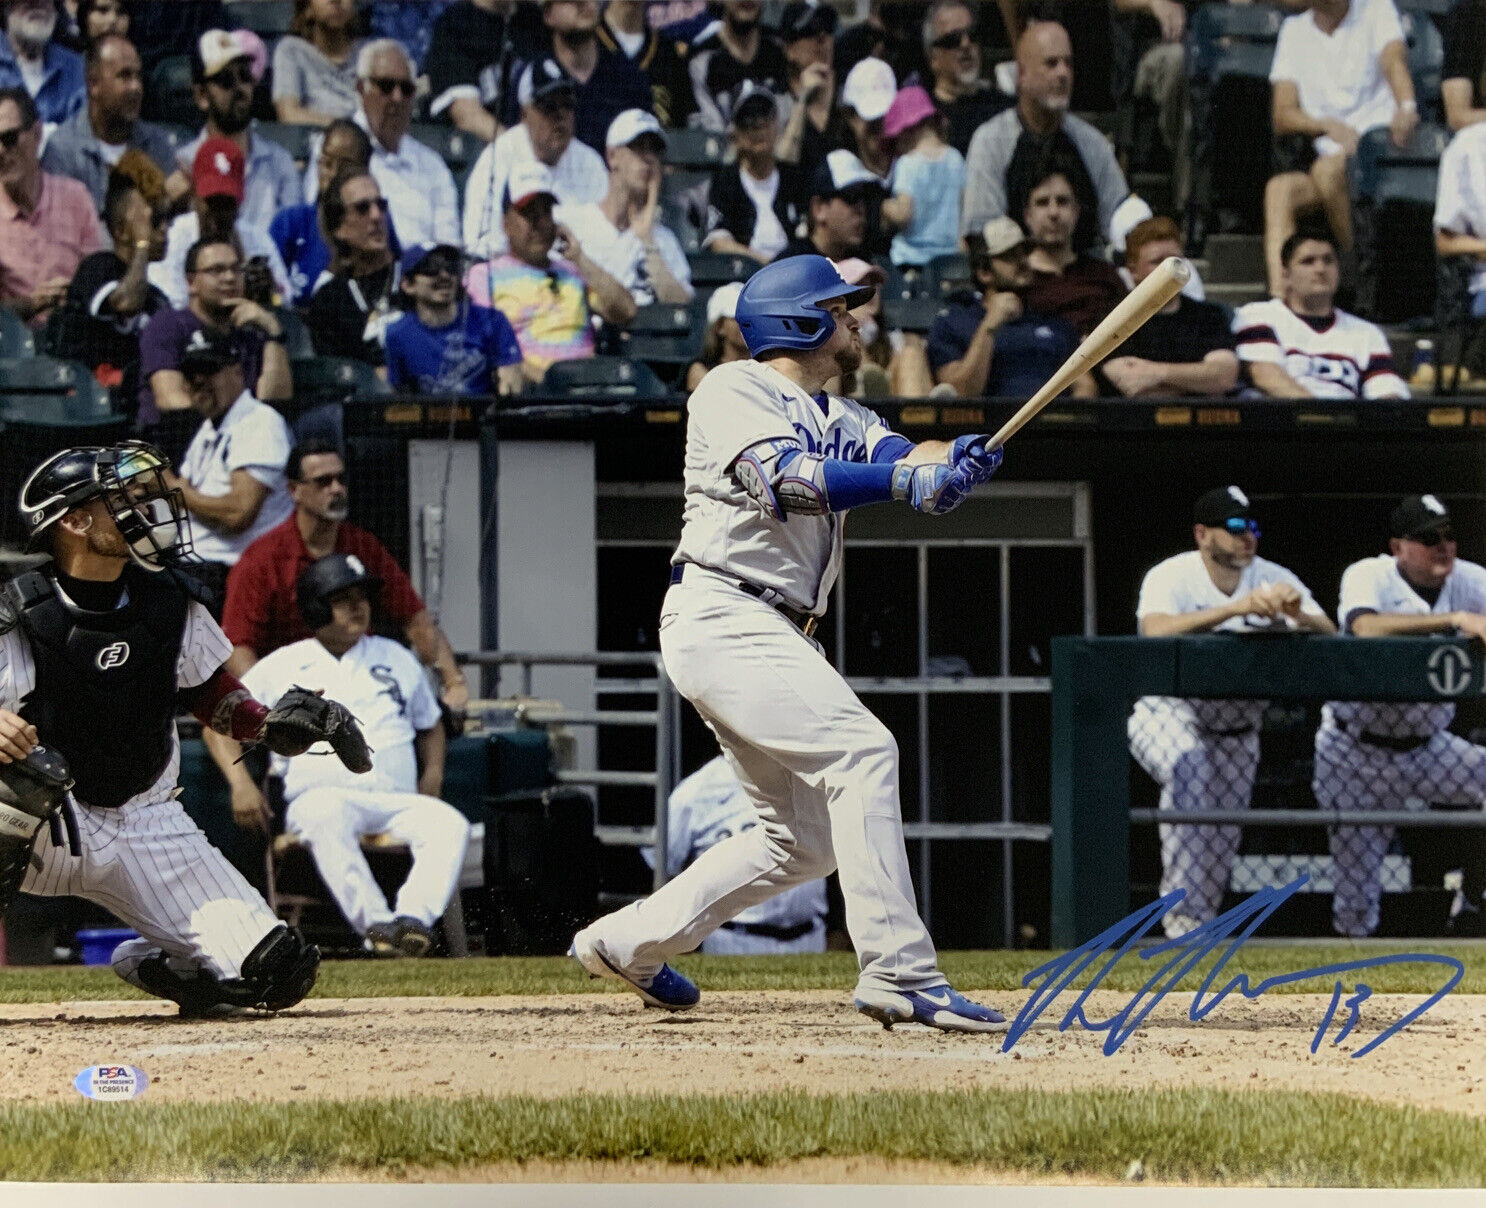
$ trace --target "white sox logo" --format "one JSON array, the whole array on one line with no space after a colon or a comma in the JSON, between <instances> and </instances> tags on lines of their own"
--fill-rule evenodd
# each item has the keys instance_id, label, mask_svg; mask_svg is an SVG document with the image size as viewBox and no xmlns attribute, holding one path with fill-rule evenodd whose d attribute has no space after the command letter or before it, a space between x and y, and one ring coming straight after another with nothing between
<instances>
[{"instance_id":1,"label":"white sox logo","mask_svg":"<svg viewBox=\"0 0 1486 1208\"><path fill-rule=\"evenodd\" d=\"M125 641L116 641L100 650L95 659L96 666L102 671L107 671L121 666L128 660L130 653L130 646Z\"/></svg>"}]
</instances>

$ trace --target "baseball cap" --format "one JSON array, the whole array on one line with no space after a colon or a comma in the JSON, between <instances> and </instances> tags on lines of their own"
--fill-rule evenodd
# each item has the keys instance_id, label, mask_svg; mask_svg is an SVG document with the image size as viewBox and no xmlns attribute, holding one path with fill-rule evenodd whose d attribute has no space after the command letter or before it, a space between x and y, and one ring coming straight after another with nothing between
<instances>
[{"instance_id":1,"label":"baseball cap","mask_svg":"<svg viewBox=\"0 0 1486 1208\"><path fill-rule=\"evenodd\" d=\"M233 61L242 58L249 58L252 77L255 82L261 81L267 68L267 50L261 38L251 30L241 29L232 31L213 29L202 34L198 41L194 65L199 72L199 79L209 79Z\"/></svg>"},{"instance_id":2,"label":"baseball cap","mask_svg":"<svg viewBox=\"0 0 1486 1208\"><path fill-rule=\"evenodd\" d=\"M213 374L226 366L241 362L242 349L234 332L216 330L202 327L192 332L181 354L177 369L184 375L199 374Z\"/></svg>"},{"instance_id":3,"label":"baseball cap","mask_svg":"<svg viewBox=\"0 0 1486 1208\"><path fill-rule=\"evenodd\" d=\"M841 105L854 111L865 121L872 121L885 117L897 94L896 78L890 65L881 59L867 57L857 63L847 75L841 94Z\"/></svg>"},{"instance_id":4,"label":"baseball cap","mask_svg":"<svg viewBox=\"0 0 1486 1208\"><path fill-rule=\"evenodd\" d=\"M811 175L811 196L828 198L869 187L883 191L884 187L879 178L872 174L855 154L843 149L830 151Z\"/></svg>"},{"instance_id":5,"label":"baseball cap","mask_svg":"<svg viewBox=\"0 0 1486 1208\"><path fill-rule=\"evenodd\" d=\"M576 83L554 58L545 58L532 62L522 73L517 84L517 99L520 106L535 105L544 109L563 101L576 104Z\"/></svg>"},{"instance_id":6,"label":"baseball cap","mask_svg":"<svg viewBox=\"0 0 1486 1208\"><path fill-rule=\"evenodd\" d=\"M706 312L706 321L709 328L721 318L736 318L737 301L743 287L742 282L732 282L719 287L708 300Z\"/></svg>"},{"instance_id":7,"label":"baseball cap","mask_svg":"<svg viewBox=\"0 0 1486 1208\"><path fill-rule=\"evenodd\" d=\"M932 99L924 88L915 84L898 90L887 110L883 120L883 135L888 138L894 138L938 113Z\"/></svg>"},{"instance_id":8,"label":"baseball cap","mask_svg":"<svg viewBox=\"0 0 1486 1208\"><path fill-rule=\"evenodd\" d=\"M192 169L192 182L194 191L198 197L204 199L216 196L229 196L240 203L245 194L245 159L241 148L232 139L222 136L214 136L204 140L194 157Z\"/></svg>"},{"instance_id":9,"label":"baseball cap","mask_svg":"<svg viewBox=\"0 0 1486 1208\"><path fill-rule=\"evenodd\" d=\"M544 164L534 159L521 160L513 166L507 179L502 198L502 213L514 206L521 207L537 196L546 195L557 201L555 180L549 168Z\"/></svg>"},{"instance_id":10,"label":"baseball cap","mask_svg":"<svg viewBox=\"0 0 1486 1208\"><path fill-rule=\"evenodd\" d=\"M1451 524L1451 518L1444 504L1434 494L1410 495L1404 499L1392 513L1390 523L1390 535L1395 538L1406 538Z\"/></svg>"},{"instance_id":11,"label":"baseball cap","mask_svg":"<svg viewBox=\"0 0 1486 1208\"><path fill-rule=\"evenodd\" d=\"M766 87L754 85L752 81L745 81L743 94L734 106L732 117L733 124L737 126L751 126L770 119L777 119L778 113L777 101L773 93Z\"/></svg>"},{"instance_id":12,"label":"baseball cap","mask_svg":"<svg viewBox=\"0 0 1486 1208\"><path fill-rule=\"evenodd\" d=\"M611 148L630 145L640 138L651 136L660 140L663 150L668 144L663 128L652 114L642 109L632 108L620 112L609 125L606 137L606 148Z\"/></svg>"},{"instance_id":13,"label":"baseball cap","mask_svg":"<svg viewBox=\"0 0 1486 1208\"><path fill-rule=\"evenodd\" d=\"M1195 523L1210 526L1220 526L1232 518L1252 518L1251 504L1246 494L1238 486L1230 485L1210 490L1199 497L1194 506L1193 518Z\"/></svg>"},{"instance_id":14,"label":"baseball cap","mask_svg":"<svg viewBox=\"0 0 1486 1208\"><path fill-rule=\"evenodd\" d=\"M786 43L821 34L834 34L838 24L838 15L832 7L816 3L807 3L796 0L785 5L781 13L779 28L779 38Z\"/></svg>"},{"instance_id":15,"label":"baseball cap","mask_svg":"<svg viewBox=\"0 0 1486 1208\"><path fill-rule=\"evenodd\" d=\"M1025 233L1016 220L1007 216L990 219L985 225L982 232L987 254L991 256L1001 256L1026 243L1027 239Z\"/></svg>"},{"instance_id":16,"label":"baseball cap","mask_svg":"<svg viewBox=\"0 0 1486 1208\"><path fill-rule=\"evenodd\" d=\"M843 280L852 285L879 287L887 281L886 273L882 268L859 257L853 257L832 262Z\"/></svg>"},{"instance_id":17,"label":"baseball cap","mask_svg":"<svg viewBox=\"0 0 1486 1208\"><path fill-rule=\"evenodd\" d=\"M1140 223L1154 216L1150 205L1136 194L1130 194L1115 209L1111 216L1109 235L1111 250L1121 254L1125 252L1128 235Z\"/></svg>"},{"instance_id":18,"label":"baseball cap","mask_svg":"<svg viewBox=\"0 0 1486 1208\"><path fill-rule=\"evenodd\" d=\"M400 275L404 280L416 274L426 259L438 252L447 252L452 254L458 263L462 258L462 253L458 248L448 244L419 244L409 248L404 252L400 264Z\"/></svg>"}]
</instances>

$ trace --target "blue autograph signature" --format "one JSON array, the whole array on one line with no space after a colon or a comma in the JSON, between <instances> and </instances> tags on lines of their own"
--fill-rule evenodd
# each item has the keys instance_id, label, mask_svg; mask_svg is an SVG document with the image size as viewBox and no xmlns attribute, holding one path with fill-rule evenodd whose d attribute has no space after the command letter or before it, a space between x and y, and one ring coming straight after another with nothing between
<instances>
[{"instance_id":1,"label":"blue autograph signature","mask_svg":"<svg viewBox=\"0 0 1486 1208\"><path fill-rule=\"evenodd\" d=\"M1282 887L1256 892L1237 907L1181 937L1164 941L1139 952L1140 959L1150 961L1169 953L1170 957L1122 1010L1105 1021L1091 1022L1084 1011L1085 1001L1115 965L1138 943L1152 925L1181 900L1185 891L1179 889L1137 911L1084 944L1036 968L1023 978L1023 986L1034 986L1034 992L1009 1029L1001 1050L1008 1051L1067 987L1116 944L1120 945L1062 1017L1060 1032L1078 1023L1088 1030L1109 1033L1102 1049L1107 1056L1117 1051L1166 994L1210 952L1232 939L1195 994L1188 1015L1195 1022L1203 1020L1235 989L1250 1000L1277 986L1312 978L1355 973L1371 967L1414 962L1439 964L1452 971L1440 989L1350 1056L1359 1058L1369 1053L1448 994L1464 977L1464 963L1452 957L1422 953L1398 954L1323 966L1270 977L1253 987L1245 974L1235 976L1214 993L1211 989L1226 964L1269 916L1308 881L1306 874ZM1332 1043L1339 1044L1359 1023L1361 1006L1373 993L1369 986L1359 981L1345 1003L1350 1013ZM1310 1046L1316 1053L1342 1002L1343 982L1337 980L1329 1006Z\"/></svg>"}]
</instances>

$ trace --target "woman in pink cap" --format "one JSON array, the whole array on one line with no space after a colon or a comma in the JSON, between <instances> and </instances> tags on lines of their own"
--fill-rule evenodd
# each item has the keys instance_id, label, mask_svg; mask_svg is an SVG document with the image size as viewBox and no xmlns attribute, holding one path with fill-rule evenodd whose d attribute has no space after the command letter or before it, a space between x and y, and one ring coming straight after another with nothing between
<instances>
[{"instance_id":1,"label":"woman in pink cap","mask_svg":"<svg viewBox=\"0 0 1486 1208\"><path fill-rule=\"evenodd\" d=\"M891 262L902 269L924 267L935 257L959 252L960 205L967 172L963 156L943 139L947 124L925 89L913 84L898 91L883 120L883 138L896 145L897 157L890 179L893 196L882 204L883 216L899 227L890 247Z\"/></svg>"}]
</instances>

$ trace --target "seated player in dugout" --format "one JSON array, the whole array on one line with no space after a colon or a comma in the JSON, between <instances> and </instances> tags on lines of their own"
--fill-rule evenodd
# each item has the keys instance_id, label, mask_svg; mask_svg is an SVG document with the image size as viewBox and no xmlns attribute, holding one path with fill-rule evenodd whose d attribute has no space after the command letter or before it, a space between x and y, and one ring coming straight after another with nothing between
<instances>
[{"instance_id":1,"label":"seated player in dugout","mask_svg":"<svg viewBox=\"0 0 1486 1208\"><path fill-rule=\"evenodd\" d=\"M300 1001L314 985L320 954L283 923L197 827L176 797L180 755L175 716L184 709L217 732L291 756L308 748L224 667L232 647L202 602L199 584L176 569L191 556L190 525L182 497L167 486L168 461L150 445L130 440L115 446L71 448L49 457L25 480L18 505L31 549L51 553L51 559L0 588L0 800L0 915L18 890L42 896L77 896L102 905L139 934L115 948L111 963L117 974L144 991L179 1003L182 1014L200 1015L239 1008L284 1009ZM30 778L40 791L21 791L28 768L51 774ZM332 701L315 696L312 707L337 710Z\"/></svg>"},{"instance_id":2,"label":"seated player in dugout","mask_svg":"<svg viewBox=\"0 0 1486 1208\"><path fill-rule=\"evenodd\" d=\"M373 605L383 585L354 554L332 553L313 562L298 578L297 595L300 612L313 635L275 650L245 672L242 683L254 694L275 701L294 685L321 690L347 705L365 728L374 753L371 773L358 777L335 760L272 760L271 774L283 781L284 830L307 844L319 872L347 920L371 952L380 956L424 956L434 944L433 928L455 893L468 842L469 824L460 812L440 799L447 748L441 711L424 669L403 645L371 633ZM223 735L211 750L232 790L234 814L240 825L266 830L273 824L269 802L240 759L240 744ZM378 885L358 842L362 836L383 833L411 847L413 865L392 906Z\"/></svg>"},{"instance_id":3,"label":"seated player in dugout","mask_svg":"<svg viewBox=\"0 0 1486 1208\"><path fill-rule=\"evenodd\" d=\"M1138 633L1147 637L1287 630L1331 634L1336 630L1302 581L1288 569L1256 555L1261 531L1246 493L1232 485L1208 491L1195 502L1192 533L1196 548L1167 558L1148 571L1141 586L1137 611ZM1152 696L1138 699L1127 726L1131 753L1161 788L1161 810L1248 809L1259 762L1259 730L1266 702L1250 700L1197 700ZM1162 896L1182 888L1186 897L1162 917L1167 936L1175 938L1217 917L1241 838L1238 826L1161 825Z\"/></svg>"},{"instance_id":4,"label":"seated player in dugout","mask_svg":"<svg viewBox=\"0 0 1486 1208\"><path fill-rule=\"evenodd\" d=\"M332 553L355 555L382 585L379 622L402 634L422 664L433 669L440 680L442 703L457 716L465 709L469 698L467 680L456 662L451 646L395 558L373 534L349 522L349 489L344 455L338 445L324 437L306 438L291 451L284 469L294 513L245 549L228 579L222 626L234 645L229 667L238 676L278 647L311 636L297 604L297 581L311 563Z\"/></svg>"}]
</instances>

